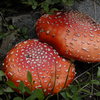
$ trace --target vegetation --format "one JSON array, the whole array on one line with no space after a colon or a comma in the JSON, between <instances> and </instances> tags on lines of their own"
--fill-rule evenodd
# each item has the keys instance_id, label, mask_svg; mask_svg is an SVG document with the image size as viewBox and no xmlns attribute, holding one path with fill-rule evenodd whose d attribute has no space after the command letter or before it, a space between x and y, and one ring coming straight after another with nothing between
<instances>
[{"instance_id":1,"label":"vegetation","mask_svg":"<svg viewBox=\"0 0 100 100\"><path fill-rule=\"evenodd\" d=\"M28 8L28 10L32 9L37 11L37 10L41 9L41 11L48 13L48 12L59 9L59 5L62 9L63 8L67 5L68 6L73 6L75 0L3 0L4 1L0 3L0 16L2 20L2 23L0 23L0 63L0 100L88 100L92 98L92 100L99 100L100 92L100 63L89 64L80 62L75 62L77 74L76 73L76 77L71 85L67 88L63 90L59 93L58 94L53 96L49 95L50 96L45 97L42 91L43 90L38 89L34 91L31 92L24 84L23 82L20 82L19 86L17 88L14 84L14 83L7 79L3 71L2 70L2 64L7 52L14 46L17 42L25 40L31 37L30 36L28 33L28 29L25 27L24 27L21 29L20 29L13 25L11 24L13 23L9 22L5 19L6 13L7 12L9 16L9 12L12 16L13 13L16 14L16 11L12 10L13 7L17 5L21 5L21 7L17 9L19 10L20 8L23 12L22 6L24 8ZM32 79L30 71L29 73L28 71L27 76L28 80L30 83L31 85ZM100 4L100 0L93 0L98 4ZM17 89L21 92L19 93L15 92L14 89ZM84 0L76 0L76 1L80 2ZM25 95L26 91L29 95ZM79 65L79 66L76 65L80 64Z\"/></svg>"},{"instance_id":2,"label":"vegetation","mask_svg":"<svg viewBox=\"0 0 100 100\"><path fill-rule=\"evenodd\" d=\"M0 4L0 10L5 16L9 15L7 16L20 13L24 13L29 11L31 10L32 12L32 10L36 11L37 10L41 10L43 12L47 12L45 13L51 12L55 10L56 10L60 9L58 10L64 9L62 10L66 9L66 5L68 7L72 7L75 3L76 2L81 2L86 0L2 0L2 2ZM99 5L100 5L100 0L90 0L93 1Z\"/></svg>"}]
</instances>

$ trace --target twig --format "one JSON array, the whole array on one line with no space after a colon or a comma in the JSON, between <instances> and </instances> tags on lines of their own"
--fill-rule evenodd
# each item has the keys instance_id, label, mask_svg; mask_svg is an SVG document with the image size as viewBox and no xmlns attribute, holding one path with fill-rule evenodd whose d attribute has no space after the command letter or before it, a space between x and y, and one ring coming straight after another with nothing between
<instances>
[{"instance_id":1,"label":"twig","mask_svg":"<svg viewBox=\"0 0 100 100\"><path fill-rule=\"evenodd\" d=\"M96 21L96 0L93 1L94 9L94 18Z\"/></svg>"},{"instance_id":2,"label":"twig","mask_svg":"<svg viewBox=\"0 0 100 100\"><path fill-rule=\"evenodd\" d=\"M74 80L78 79L80 77L86 73L87 72L91 70L91 68L89 68L89 69L85 71L81 74L77 76ZM95 64L92 68L94 68L99 65L100 65L100 63Z\"/></svg>"}]
</instances>

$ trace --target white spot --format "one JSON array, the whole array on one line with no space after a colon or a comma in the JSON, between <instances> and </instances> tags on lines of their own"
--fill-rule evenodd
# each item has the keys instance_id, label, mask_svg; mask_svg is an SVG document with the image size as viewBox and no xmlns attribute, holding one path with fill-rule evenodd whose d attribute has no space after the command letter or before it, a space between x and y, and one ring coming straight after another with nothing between
<instances>
[{"instance_id":1,"label":"white spot","mask_svg":"<svg viewBox=\"0 0 100 100\"><path fill-rule=\"evenodd\" d=\"M28 82L28 80L25 80L25 82Z\"/></svg>"},{"instance_id":2,"label":"white spot","mask_svg":"<svg viewBox=\"0 0 100 100\"><path fill-rule=\"evenodd\" d=\"M60 64L59 67L60 68L63 66Z\"/></svg>"},{"instance_id":3,"label":"white spot","mask_svg":"<svg viewBox=\"0 0 100 100\"><path fill-rule=\"evenodd\" d=\"M46 89L45 89L42 91L46 92Z\"/></svg>"},{"instance_id":4,"label":"white spot","mask_svg":"<svg viewBox=\"0 0 100 100\"><path fill-rule=\"evenodd\" d=\"M10 74L11 76L14 75L10 72L7 73Z\"/></svg>"},{"instance_id":5,"label":"white spot","mask_svg":"<svg viewBox=\"0 0 100 100\"><path fill-rule=\"evenodd\" d=\"M47 81L48 80L43 81L46 83Z\"/></svg>"},{"instance_id":6,"label":"white spot","mask_svg":"<svg viewBox=\"0 0 100 100\"><path fill-rule=\"evenodd\" d=\"M66 61L64 58L61 60L65 62Z\"/></svg>"},{"instance_id":7,"label":"white spot","mask_svg":"<svg viewBox=\"0 0 100 100\"><path fill-rule=\"evenodd\" d=\"M4 66L4 63L1 64Z\"/></svg>"},{"instance_id":8,"label":"white spot","mask_svg":"<svg viewBox=\"0 0 100 100\"><path fill-rule=\"evenodd\" d=\"M11 54L15 53L13 52L12 50Z\"/></svg>"},{"instance_id":9,"label":"white spot","mask_svg":"<svg viewBox=\"0 0 100 100\"><path fill-rule=\"evenodd\" d=\"M36 86L39 87L43 87L40 85Z\"/></svg>"},{"instance_id":10,"label":"white spot","mask_svg":"<svg viewBox=\"0 0 100 100\"><path fill-rule=\"evenodd\" d=\"M17 52L15 55L18 56Z\"/></svg>"},{"instance_id":11,"label":"white spot","mask_svg":"<svg viewBox=\"0 0 100 100\"><path fill-rule=\"evenodd\" d=\"M15 82L20 82L20 80L18 80Z\"/></svg>"},{"instance_id":12,"label":"white spot","mask_svg":"<svg viewBox=\"0 0 100 100\"><path fill-rule=\"evenodd\" d=\"M68 72L68 69L65 71Z\"/></svg>"},{"instance_id":13,"label":"white spot","mask_svg":"<svg viewBox=\"0 0 100 100\"><path fill-rule=\"evenodd\" d=\"M8 58L9 62L11 61L10 57L9 60Z\"/></svg>"},{"instance_id":14,"label":"white spot","mask_svg":"<svg viewBox=\"0 0 100 100\"><path fill-rule=\"evenodd\" d=\"M39 72L39 74L42 74L42 72Z\"/></svg>"},{"instance_id":15,"label":"white spot","mask_svg":"<svg viewBox=\"0 0 100 100\"><path fill-rule=\"evenodd\" d=\"M48 48L48 51L50 51L52 50Z\"/></svg>"},{"instance_id":16,"label":"white spot","mask_svg":"<svg viewBox=\"0 0 100 100\"><path fill-rule=\"evenodd\" d=\"M34 69L34 67L31 68Z\"/></svg>"},{"instance_id":17,"label":"white spot","mask_svg":"<svg viewBox=\"0 0 100 100\"><path fill-rule=\"evenodd\" d=\"M86 51L90 51L86 48L82 48L82 50Z\"/></svg>"},{"instance_id":18,"label":"white spot","mask_svg":"<svg viewBox=\"0 0 100 100\"><path fill-rule=\"evenodd\" d=\"M58 62L59 61L56 61L56 65Z\"/></svg>"},{"instance_id":19,"label":"white spot","mask_svg":"<svg viewBox=\"0 0 100 100\"><path fill-rule=\"evenodd\" d=\"M23 43L26 44L28 42L26 41Z\"/></svg>"},{"instance_id":20,"label":"white spot","mask_svg":"<svg viewBox=\"0 0 100 100\"><path fill-rule=\"evenodd\" d=\"M73 67L72 72L75 72L75 69Z\"/></svg>"},{"instance_id":21,"label":"white spot","mask_svg":"<svg viewBox=\"0 0 100 100\"><path fill-rule=\"evenodd\" d=\"M51 86L51 83L49 83L48 86Z\"/></svg>"}]
</instances>

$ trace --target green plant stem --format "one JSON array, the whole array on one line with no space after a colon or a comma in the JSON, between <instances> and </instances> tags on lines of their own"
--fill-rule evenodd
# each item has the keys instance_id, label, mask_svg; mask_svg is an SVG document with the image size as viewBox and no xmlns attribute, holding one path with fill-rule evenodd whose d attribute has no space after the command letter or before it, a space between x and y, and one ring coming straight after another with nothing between
<instances>
[{"instance_id":1,"label":"green plant stem","mask_svg":"<svg viewBox=\"0 0 100 100\"><path fill-rule=\"evenodd\" d=\"M49 100L49 98L53 95L48 95L50 96L47 96L45 100Z\"/></svg>"},{"instance_id":2,"label":"green plant stem","mask_svg":"<svg viewBox=\"0 0 100 100\"><path fill-rule=\"evenodd\" d=\"M9 100L8 96L7 96L5 92L4 94L6 98L6 100Z\"/></svg>"},{"instance_id":3,"label":"green plant stem","mask_svg":"<svg viewBox=\"0 0 100 100\"><path fill-rule=\"evenodd\" d=\"M88 83L82 87L78 90L78 92L79 94L82 90L83 89L89 85L91 83ZM88 93L89 93L89 92L88 91Z\"/></svg>"},{"instance_id":4,"label":"green plant stem","mask_svg":"<svg viewBox=\"0 0 100 100\"><path fill-rule=\"evenodd\" d=\"M23 100L25 100L24 92L23 94L22 92Z\"/></svg>"},{"instance_id":5,"label":"green plant stem","mask_svg":"<svg viewBox=\"0 0 100 100\"><path fill-rule=\"evenodd\" d=\"M59 94L57 92L57 100L59 100Z\"/></svg>"},{"instance_id":6,"label":"green plant stem","mask_svg":"<svg viewBox=\"0 0 100 100\"><path fill-rule=\"evenodd\" d=\"M93 94L93 90L94 86L92 82L91 89L91 97ZM92 68L91 77L93 81L93 66Z\"/></svg>"}]
</instances>

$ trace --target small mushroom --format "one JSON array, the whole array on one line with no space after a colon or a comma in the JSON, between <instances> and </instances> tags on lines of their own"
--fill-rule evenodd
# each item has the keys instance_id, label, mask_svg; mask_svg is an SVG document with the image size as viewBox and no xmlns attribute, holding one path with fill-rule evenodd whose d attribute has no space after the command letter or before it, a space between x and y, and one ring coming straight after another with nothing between
<instances>
[{"instance_id":1,"label":"small mushroom","mask_svg":"<svg viewBox=\"0 0 100 100\"><path fill-rule=\"evenodd\" d=\"M45 42L51 45L56 49L58 53L66 58L74 59L77 60L87 62L100 62L100 24L97 24L92 18L85 14L77 11L71 11L67 12L56 12L53 14L45 14L39 18L36 24L36 31L38 35L40 41Z\"/></svg>"},{"instance_id":2,"label":"small mushroom","mask_svg":"<svg viewBox=\"0 0 100 100\"><path fill-rule=\"evenodd\" d=\"M4 61L3 68L4 71L8 79L15 83L16 86L18 86L20 81L23 81L25 85L31 89L31 91L37 89L42 89L45 94L45 95L58 93L58 92L64 88L65 88L73 81L75 74L75 68L73 64L68 60L66 60L60 57L58 54L52 47L45 43L42 43L35 39L30 39L32 40L27 40L17 44L16 46L9 51ZM28 70L32 75L33 84L30 84L30 83L27 78L27 74Z\"/></svg>"}]
</instances>

